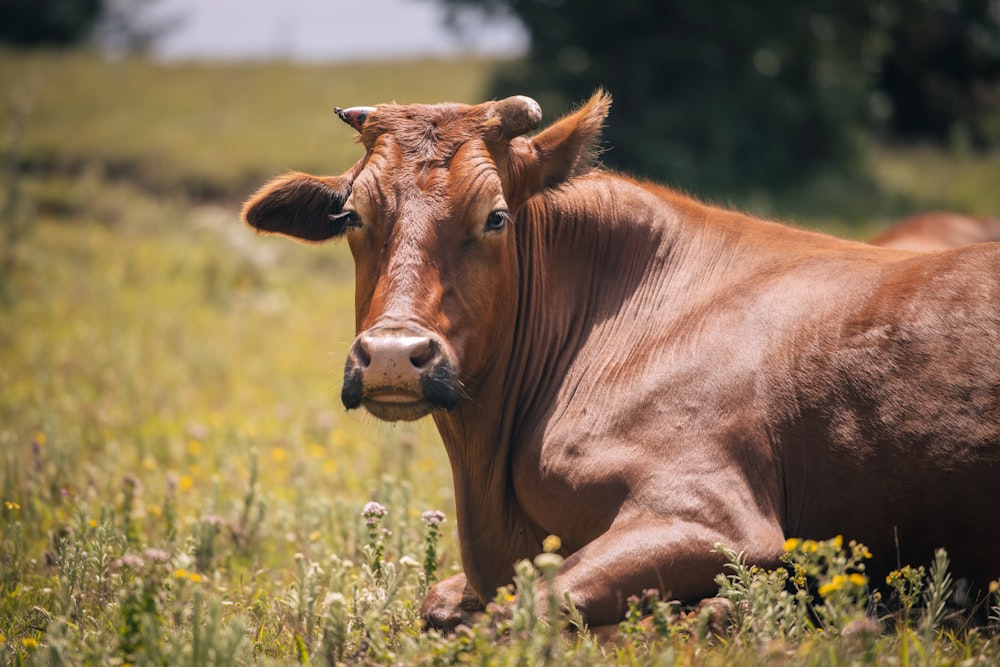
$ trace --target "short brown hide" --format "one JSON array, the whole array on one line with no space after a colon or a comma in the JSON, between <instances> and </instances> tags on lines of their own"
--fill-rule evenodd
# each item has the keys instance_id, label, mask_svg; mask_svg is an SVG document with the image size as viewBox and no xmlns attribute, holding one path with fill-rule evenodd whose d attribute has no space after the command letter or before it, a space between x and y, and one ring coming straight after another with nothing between
<instances>
[{"instance_id":1,"label":"short brown hide","mask_svg":"<svg viewBox=\"0 0 1000 667\"><path fill-rule=\"evenodd\" d=\"M871 241L875 245L923 252L950 249L979 243L1000 242L1000 218L978 217L944 211L929 211L912 215L896 221Z\"/></svg>"},{"instance_id":2,"label":"short brown hide","mask_svg":"<svg viewBox=\"0 0 1000 667\"><path fill-rule=\"evenodd\" d=\"M628 597L653 587L676 599L694 601L713 595L724 560L713 545L723 542L758 565L775 566L787 537L826 539L838 534L864 542L875 555L868 568L873 581L899 563L927 564L938 546L948 549L954 574L982 587L1000 568L1000 243L920 253L847 241L714 207L679 192L596 167L600 133L611 99L601 91L581 107L533 136L542 111L524 96L485 104L385 105L340 111L358 129L364 156L342 176L285 175L265 185L244 205L243 218L256 229L315 241L346 237L356 264L356 339L346 353L343 402L385 420L434 419L452 466L463 572L434 586L421 610L428 625L447 628L474 617L512 577L514 562L540 554L545 536L558 534L565 562L554 581L592 626L621 621Z\"/></svg>"}]
</instances>

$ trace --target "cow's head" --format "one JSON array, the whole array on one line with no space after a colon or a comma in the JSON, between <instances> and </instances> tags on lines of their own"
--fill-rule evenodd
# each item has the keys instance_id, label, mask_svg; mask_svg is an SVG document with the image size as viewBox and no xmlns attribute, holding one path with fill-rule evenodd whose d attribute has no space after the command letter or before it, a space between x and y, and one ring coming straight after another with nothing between
<instances>
[{"instance_id":1,"label":"cow's head","mask_svg":"<svg viewBox=\"0 0 1000 667\"><path fill-rule=\"evenodd\" d=\"M336 112L359 132L366 155L344 174L328 178L293 172L264 185L244 206L243 219L259 231L283 233L309 242L346 236L356 264L356 337L348 354L341 400L349 408L361 406L383 420L413 420L439 408L450 410L498 364L497 349L505 331L510 339L517 306L517 212L530 197L588 168L611 99L601 91L576 113L569 115L531 139L522 136L538 127L542 113L536 101L520 96L473 106L455 104L357 107Z\"/></svg>"}]
</instances>

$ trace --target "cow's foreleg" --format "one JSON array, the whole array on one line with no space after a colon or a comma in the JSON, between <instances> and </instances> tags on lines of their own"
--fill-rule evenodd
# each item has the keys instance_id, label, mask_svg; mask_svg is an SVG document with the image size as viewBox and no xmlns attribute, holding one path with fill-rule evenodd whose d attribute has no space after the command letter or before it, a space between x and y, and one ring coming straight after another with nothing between
<instances>
[{"instance_id":1,"label":"cow's foreleg","mask_svg":"<svg viewBox=\"0 0 1000 667\"><path fill-rule=\"evenodd\" d=\"M720 542L745 553L748 562L772 567L777 565L783 538L779 529L754 531L755 543L746 539L745 526L739 526L744 539L737 539L700 524L674 520L639 518L617 525L567 558L553 582L561 599L566 592L589 626L619 623L624 618L628 598L653 588L669 598L693 602L716 595L718 587L714 580L724 570L725 557L714 549L714 545Z\"/></svg>"},{"instance_id":2,"label":"cow's foreleg","mask_svg":"<svg viewBox=\"0 0 1000 667\"><path fill-rule=\"evenodd\" d=\"M481 615L485 608L469 585L465 575L460 573L443 580L431 587L421 606L420 615L426 629L435 629L447 632L451 632L461 624L472 625Z\"/></svg>"}]
</instances>

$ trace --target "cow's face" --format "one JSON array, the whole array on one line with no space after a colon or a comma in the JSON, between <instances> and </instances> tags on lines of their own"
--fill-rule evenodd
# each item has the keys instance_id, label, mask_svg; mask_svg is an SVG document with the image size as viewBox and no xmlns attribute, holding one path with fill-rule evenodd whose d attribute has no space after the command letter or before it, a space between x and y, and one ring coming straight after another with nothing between
<instances>
[{"instance_id":1,"label":"cow's face","mask_svg":"<svg viewBox=\"0 0 1000 667\"><path fill-rule=\"evenodd\" d=\"M243 218L257 229L314 241L346 236L356 264L356 338L347 354L342 399L347 408L362 406L383 420L414 420L438 408L451 410L497 366L497 349L512 338L518 298L517 209L540 190L560 182L578 169L594 144L610 101L599 94L587 106L530 140L520 136L538 126L542 114L536 102L522 96L474 106L450 104L355 108L337 112L360 133L366 156L346 173L332 178L293 173L265 185L244 205Z\"/></svg>"}]
</instances>

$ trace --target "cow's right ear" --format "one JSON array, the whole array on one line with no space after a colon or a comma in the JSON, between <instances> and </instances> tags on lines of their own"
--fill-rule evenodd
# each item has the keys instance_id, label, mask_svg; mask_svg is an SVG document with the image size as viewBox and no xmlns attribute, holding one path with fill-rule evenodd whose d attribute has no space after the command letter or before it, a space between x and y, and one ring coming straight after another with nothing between
<instances>
[{"instance_id":1,"label":"cow's right ear","mask_svg":"<svg viewBox=\"0 0 1000 667\"><path fill-rule=\"evenodd\" d=\"M328 177L319 177L303 173L293 172L277 178L263 185L243 206L241 217L246 223L262 232L283 234L307 241L322 241L341 235L345 230L344 220L333 217L341 213L343 205L350 194L352 179L347 175Z\"/></svg>"}]
</instances>

